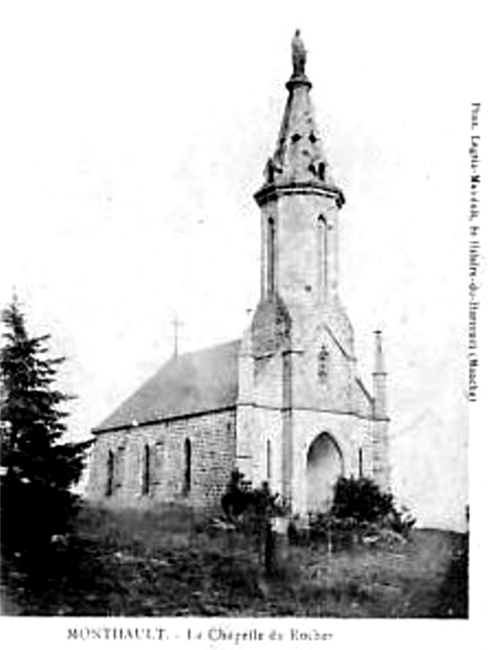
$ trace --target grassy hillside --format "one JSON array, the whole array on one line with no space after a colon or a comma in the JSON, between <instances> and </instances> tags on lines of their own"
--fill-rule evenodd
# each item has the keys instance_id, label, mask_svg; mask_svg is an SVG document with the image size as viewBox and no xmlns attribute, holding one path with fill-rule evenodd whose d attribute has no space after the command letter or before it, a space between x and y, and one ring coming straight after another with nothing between
<instances>
[{"instance_id":1,"label":"grassy hillside","mask_svg":"<svg viewBox=\"0 0 488 650\"><path fill-rule=\"evenodd\" d=\"M171 508L149 513L134 512L116 513L86 508L78 516L72 535L53 544L47 555L28 562L20 557L4 558L2 564L2 609L4 614L47 616L257 616L372 617L425 617L462 618L467 616L467 536L436 530L413 530L411 541L372 546L356 545L347 550L329 549L321 543L290 546L286 563L273 580L265 576L253 541L235 532L213 530L187 511Z\"/></svg>"}]
</instances>

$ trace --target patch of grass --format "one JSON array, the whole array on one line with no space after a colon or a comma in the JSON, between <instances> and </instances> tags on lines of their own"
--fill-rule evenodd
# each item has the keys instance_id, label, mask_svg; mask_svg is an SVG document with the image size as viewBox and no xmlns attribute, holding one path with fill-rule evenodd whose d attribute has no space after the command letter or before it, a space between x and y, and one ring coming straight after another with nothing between
<instances>
[{"instance_id":1,"label":"patch of grass","mask_svg":"<svg viewBox=\"0 0 488 650\"><path fill-rule=\"evenodd\" d=\"M235 531L215 531L189 510L175 506L153 511L112 511L84 508L79 515L72 535L62 543L54 544L43 557L19 557L6 559L2 564L3 604L5 613L44 616L236 616L431 617L467 617L467 537L439 531L414 531L410 542L369 548L359 545L347 550L336 550L330 555L325 544L291 546L272 578L266 576L253 540Z\"/></svg>"}]
</instances>

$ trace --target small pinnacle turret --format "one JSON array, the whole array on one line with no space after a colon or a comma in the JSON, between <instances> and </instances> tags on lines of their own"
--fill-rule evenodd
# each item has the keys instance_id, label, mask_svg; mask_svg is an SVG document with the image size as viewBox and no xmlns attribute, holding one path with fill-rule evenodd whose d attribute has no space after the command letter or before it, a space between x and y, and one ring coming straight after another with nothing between
<instances>
[{"instance_id":1,"label":"small pinnacle turret","mask_svg":"<svg viewBox=\"0 0 488 650\"><path fill-rule=\"evenodd\" d=\"M374 332L375 339L375 343L373 369L373 397L374 401L373 414L373 455L374 477L379 486L384 490L390 490L390 485L391 475L389 460L389 447L388 430L389 420L387 404L387 375L385 367L382 333L379 329Z\"/></svg>"},{"instance_id":2,"label":"small pinnacle turret","mask_svg":"<svg viewBox=\"0 0 488 650\"><path fill-rule=\"evenodd\" d=\"M385 374L385 365L383 348L382 335L381 329L374 332L375 336L375 345L374 368L374 374Z\"/></svg>"},{"instance_id":3,"label":"small pinnacle turret","mask_svg":"<svg viewBox=\"0 0 488 650\"><path fill-rule=\"evenodd\" d=\"M373 371L373 393L375 405L375 417L378 419L387 419L386 387L386 380L387 374L385 368L385 363L383 347L382 334L381 330L377 330L374 332L375 338L375 345Z\"/></svg>"}]
</instances>

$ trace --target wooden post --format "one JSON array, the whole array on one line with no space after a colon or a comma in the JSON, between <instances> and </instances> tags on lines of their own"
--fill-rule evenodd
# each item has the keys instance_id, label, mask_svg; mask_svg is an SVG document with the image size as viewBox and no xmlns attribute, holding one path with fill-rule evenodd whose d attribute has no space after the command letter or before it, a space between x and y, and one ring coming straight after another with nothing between
<instances>
[{"instance_id":1,"label":"wooden post","mask_svg":"<svg viewBox=\"0 0 488 650\"><path fill-rule=\"evenodd\" d=\"M327 554L328 560L330 560L332 555L332 531L330 527L330 525L327 529Z\"/></svg>"},{"instance_id":2,"label":"wooden post","mask_svg":"<svg viewBox=\"0 0 488 650\"><path fill-rule=\"evenodd\" d=\"M273 530L270 522L266 522L265 528L264 541L264 562L266 575L270 576L274 574L276 569L276 545L275 534Z\"/></svg>"},{"instance_id":3,"label":"wooden post","mask_svg":"<svg viewBox=\"0 0 488 650\"><path fill-rule=\"evenodd\" d=\"M288 519L285 517L272 517L266 528L265 549L265 564L266 572L269 576L285 568L288 562L289 556L288 529Z\"/></svg>"}]
</instances>

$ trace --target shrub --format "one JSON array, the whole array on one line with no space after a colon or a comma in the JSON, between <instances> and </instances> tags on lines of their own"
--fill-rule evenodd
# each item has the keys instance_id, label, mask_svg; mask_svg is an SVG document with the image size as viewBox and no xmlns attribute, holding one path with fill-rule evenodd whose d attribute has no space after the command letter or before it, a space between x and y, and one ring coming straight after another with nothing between
<instances>
[{"instance_id":1,"label":"shrub","mask_svg":"<svg viewBox=\"0 0 488 650\"><path fill-rule=\"evenodd\" d=\"M259 488L253 488L251 482L245 479L244 475L239 470L234 469L231 474L230 480L221 501L222 508L227 518L233 520L236 524L238 519L241 524L251 521L267 521L274 517L282 516L286 513L286 509L281 500L279 495L271 492L268 482L263 482Z\"/></svg>"},{"instance_id":2,"label":"shrub","mask_svg":"<svg viewBox=\"0 0 488 650\"><path fill-rule=\"evenodd\" d=\"M243 474L237 470L233 470L226 492L222 498L222 506L227 518L237 525L244 534L254 537L260 559L263 561L268 574L275 573L277 568L276 563L275 535L272 530L272 518L285 515L286 509L278 494L271 493L268 482L263 482L259 488L252 488L251 483L245 479Z\"/></svg>"},{"instance_id":3,"label":"shrub","mask_svg":"<svg viewBox=\"0 0 488 650\"><path fill-rule=\"evenodd\" d=\"M358 524L368 522L376 522L395 511L393 503L393 494L382 492L379 487L370 478L348 478L340 477L336 483L334 493L334 498L331 512L333 516L339 519L351 519L357 522Z\"/></svg>"},{"instance_id":4,"label":"shrub","mask_svg":"<svg viewBox=\"0 0 488 650\"><path fill-rule=\"evenodd\" d=\"M328 513L315 513L310 516L310 540L333 540L334 546L346 546L361 538L387 530L406 536L415 523L415 519L411 515L406 508L397 509L394 503L394 497L391 493L383 492L378 485L368 478L346 478L342 477L336 482L332 507Z\"/></svg>"},{"instance_id":5,"label":"shrub","mask_svg":"<svg viewBox=\"0 0 488 650\"><path fill-rule=\"evenodd\" d=\"M253 499L253 495L250 482L246 480L243 474L239 470L235 469L231 472L231 476L225 492L221 500L222 508L227 518L232 520L241 515L247 508Z\"/></svg>"}]
</instances>

